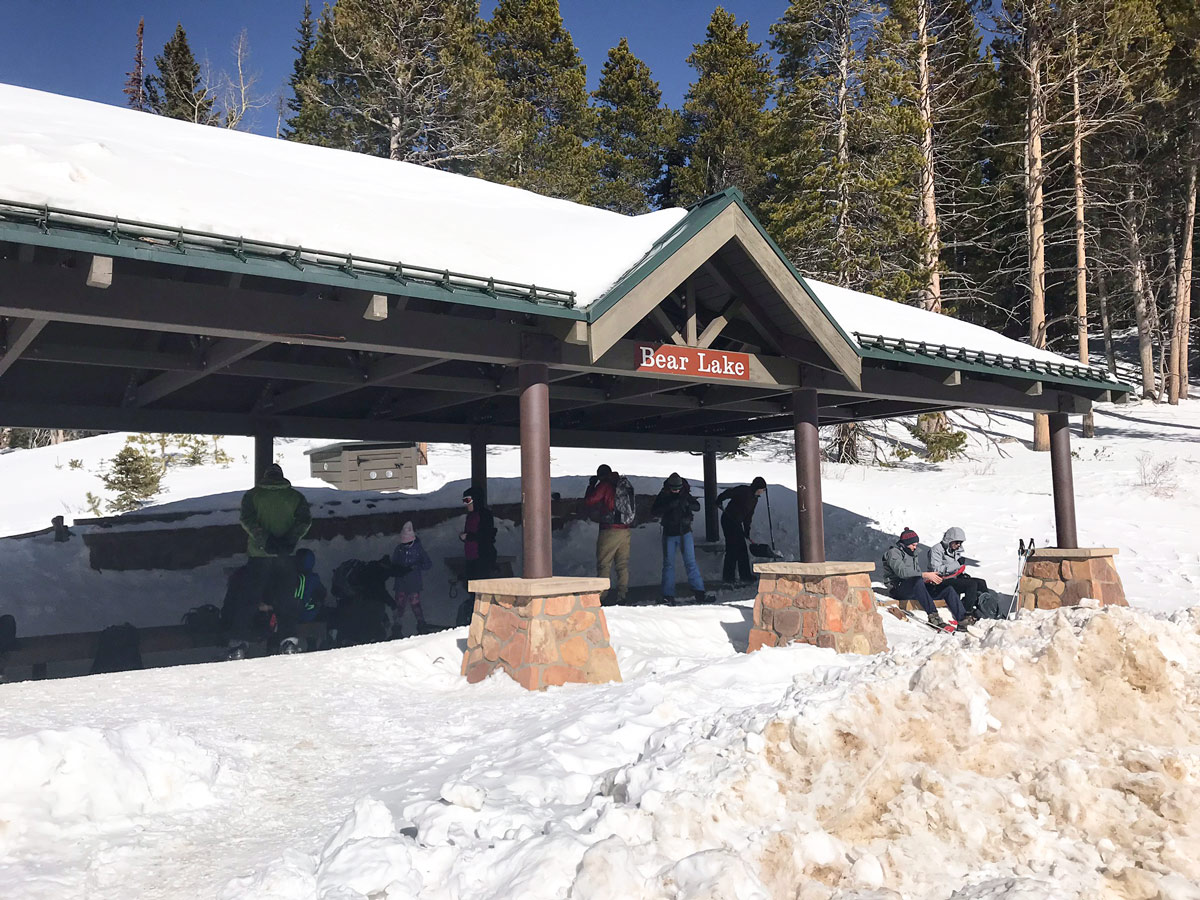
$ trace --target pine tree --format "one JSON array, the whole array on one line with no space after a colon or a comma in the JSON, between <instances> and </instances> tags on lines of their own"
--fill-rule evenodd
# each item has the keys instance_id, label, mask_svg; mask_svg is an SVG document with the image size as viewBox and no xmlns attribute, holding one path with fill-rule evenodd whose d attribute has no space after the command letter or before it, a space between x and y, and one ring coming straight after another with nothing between
<instances>
[{"instance_id":1,"label":"pine tree","mask_svg":"<svg viewBox=\"0 0 1200 900\"><path fill-rule=\"evenodd\" d=\"M473 0L343 0L323 11L312 48L307 52L298 91L302 107L292 125L295 139L427 165L463 170L494 151L496 129L494 122L498 86L478 40L478 4Z\"/></svg>"},{"instance_id":2,"label":"pine tree","mask_svg":"<svg viewBox=\"0 0 1200 900\"><path fill-rule=\"evenodd\" d=\"M201 124L217 124L218 119L213 110L214 101L210 88L203 83L200 66L192 53L182 24L177 24L174 34L164 47L162 54L155 57L157 72L146 80L149 106L156 114Z\"/></svg>"},{"instance_id":3,"label":"pine tree","mask_svg":"<svg viewBox=\"0 0 1200 900\"><path fill-rule=\"evenodd\" d=\"M130 108L140 111L149 111L147 99L145 70L144 59L144 18L141 18L138 25L133 69L127 73L127 79L123 92L128 98L127 102Z\"/></svg>"},{"instance_id":4,"label":"pine tree","mask_svg":"<svg viewBox=\"0 0 1200 900\"><path fill-rule=\"evenodd\" d=\"M779 103L771 139L774 182L765 210L771 232L801 269L811 275L849 287L876 292L902 302L925 282L920 231L916 217L920 162L914 84L908 61L911 51L902 22L867 0L795 0L772 30L773 44L781 59Z\"/></svg>"},{"instance_id":5,"label":"pine tree","mask_svg":"<svg viewBox=\"0 0 1200 900\"><path fill-rule=\"evenodd\" d=\"M593 113L587 102L586 71L571 35L563 23L558 0L500 0L483 34L487 50L508 98L502 111L502 131L509 138L480 174L550 196L586 202L591 191L595 162L586 143L594 135Z\"/></svg>"},{"instance_id":6,"label":"pine tree","mask_svg":"<svg viewBox=\"0 0 1200 900\"><path fill-rule=\"evenodd\" d=\"M680 146L688 164L671 172L673 203L688 204L731 186L740 188L752 204L760 199L766 184L767 160L764 145L771 119L766 107L772 95L774 79L770 58L760 44L749 40L748 23L738 24L734 15L717 6L707 27L705 41L695 46L687 61L698 75L686 94L683 110L684 129Z\"/></svg>"},{"instance_id":7,"label":"pine tree","mask_svg":"<svg viewBox=\"0 0 1200 900\"><path fill-rule=\"evenodd\" d=\"M627 39L622 38L617 46L610 49L597 89L592 95L596 102L596 148L599 159L594 204L626 214L639 214L649 211L662 176L664 154L670 133L669 111L661 107L661 92L647 65L629 50Z\"/></svg>"},{"instance_id":8,"label":"pine tree","mask_svg":"<svg viewBox=\"0 0 1200 900\"><path fill-rule=\"evenodd\" d=\"M305 0L301 20L297 30L297 40L293 47L297 57L293 62L293 72L288 82L292 94L284 103L284 107L287 111L282 130L282 137L294 140L304 140L304 134L309 126L307 122L311 115L306 115L309 109L302 87L309 75L316 38L316 23L313 17L310 0Z\"/></svg>"},{"instance_id":9,"label":"pine tree","mask_svg":"<svg viewBox=\"0 0 1200 900\"><path fill-rule=\"evenodd\" d=\"M119 451L111 462L109 471L101 477L106 489L116 492L116 496L108 504L109 511L126 512L138 509L160 491L162 474L155 462L132 447L127 445Z\"/></svg>"}]
</instances>

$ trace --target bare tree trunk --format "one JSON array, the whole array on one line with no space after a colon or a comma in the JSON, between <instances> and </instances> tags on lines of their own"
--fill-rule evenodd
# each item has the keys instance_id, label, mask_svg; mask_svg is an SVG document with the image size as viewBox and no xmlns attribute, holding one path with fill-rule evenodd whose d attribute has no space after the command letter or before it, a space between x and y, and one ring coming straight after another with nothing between
<instances>
[{"instance_id":1,"label":"bare tree trunk","mask_svg":"<svg viewBox=\"0 0 1200 900\"><path fill-rule=\"evenodd\" d=\"M1027 216L1030 280L1030 336L1033 347L1044 348L1046 344L1045 301L1044 190L1044 162L1042 146L1042 136L1044 124L1044 100L1041 78L1043 48L1039 21L1035 14L1029 21L1026 37L1030 89L1027 113L1026 174ZM1048 416L1037 413L1034 418L1034 450L1048 452L1050 441Z\"/></svg>"},{"instance_id":2,"label":"bare tree trunk","mask_svg":"<svg viewBox=\"0 0 1200 900\"><path fill-rule=\"evenodd\" d=\"M1075 280L1077 301L1078 353L1081 364L1089 365L1086 233L1085 200L1082 151L1083 135L1083 125L1080 96L1079 69L1077 46L1077 25L1073 20L1072 25L1073 148L1073 161L1075 212L1075 244L1076 266ZM1095 434L1094 414L1090 409L1083 417L1082 436L1091 439Z\"/></svg>"},{"instance_id":3,"label":"bare tree trunk","mask_svg":"<svg viewBox=\"0 0 1200 900\"><path fill-rule=\"evenodd\" d=\"M838 14L839 42L838 83L836 92L837 114L838 208L836 237L838 252L839 283L845 285L846 271L849 251L846 240L848 225L849 196L848 175L849 158L848 135L850 63L853 50L850 19L847 11L843 6Z\"/></svg>"},{"instance_id":4,"label":"bare tree trunk","mask_svg":"<svg viewBox=\"0 0 1200 900\"><path fill-rule=\"evenodd\" d=\"M1153 399L1155 391L1154 359L1150 316L1143 274L1144 270L1138 221L1138 212L1135 207L1133 181L1129 180L1126 186L1126 201L1128 221L1129 263L1132 275L1132 287L1138 337L1140 363L1142 372L1142 383L1143 399Z\"/></svg>"},{"instance_id":5,"label":"bare tree trunk","mask_svg":"<svg viewBox=\"0 0 1200 900\"><path fill-rule=\"evenodd\" d=\"M1190 332L1190 302L1193 261L1193 239L1197 200L1196 130L1193 129L1189 152L1191 159L1188 168L1188 184L1182 238L1182 245L1176 283L1175 325L1173 339L1173 368L1176 376L1172 383L1171 403L1177 403L1179 398L1188 396Z\"/></svg>"},{"instance_id":6,"label":"bare tree trunk","mask_svg":"<svg viewBox=\"0 0 1200 900\"><path fill-rule=\"evenodd\" d=\"M917 20L919 105L922 121L920 199L920 223L922 230L922 264L925 270L926 283L921 304L927 310L941 313L941 296L939 230L935 190L934 145L929 59L929 42L928 25L930 0L918 0Z\"/></svg>"},{"instance_id":7,"label":"bare tree trunk","mask_svg":"<svg viewBox=\"0 0 1200 900\"><path fill-rule=\"evenodd\" d=\"M1103 339L1107 364L1110 375L1116 377L1116 358L1113 340L1104 272L1100 271L1097 276L1097 283Z\"/></svg>"}]
</instances>

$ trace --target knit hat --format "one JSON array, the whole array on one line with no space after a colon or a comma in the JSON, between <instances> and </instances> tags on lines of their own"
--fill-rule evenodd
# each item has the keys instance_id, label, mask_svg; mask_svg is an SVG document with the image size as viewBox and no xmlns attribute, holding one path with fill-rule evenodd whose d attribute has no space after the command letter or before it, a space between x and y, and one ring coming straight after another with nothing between
<instances>
[{"instance_id":1,"label":"knit hat","mask_svg":"<svg viewBox=\"0 0 1200 900\"><path fill-rule=\"evenodd\" d=\"M473 486L465 489L462 494L462 499L465 500L469 498L472 499L478 499L476 490Z\"/></svg>"},{"instance_id":2,"label":"knit hat","mask_svg":"<svg viewBox=\"0 0 1200 900\"><path fill-rule=\"evenodd\" d=\"M399 536L400 543L409 543L415 540L415 531L411 521L406 521L403 525Z\"/></svg>"},{"instance_id":3,"label":"knit hat","mask_svg":"<svg viewBox=\"0 0 1200 900\"><path fill-rule=\"evenodd\" d=\"M613 470L608 464L602 464L597 468L596 475L600 478L605 478L613 474Z\"/></svg>"},{"instance_id":4,"label":"knit hat","mask_svg":"<svg viewBox=\"0 0 1200 900\"><path fill-rule=\"evenodd\" d=\"M903 545L908 545L914 543L919 543L919 537L916 532L906 526L900 535L899 542Z\"/></svg>"},{"instance_id":5,"label":"knit hat","mask_svg":"<svg viewBox=\"0 0 1200 900\"><path fill-rule=\"evenodd\" d=\"M682 489L684 483L682 477L677 472L673 472L665 481L665 486L670 490Z\"/></svg>"},{"instance_id":6,"label":"knit hat","mask_svg":"<svg viewBox=\"0 0 1200 900\"><path fill-rule=\"evenodd\" d=\"M767 484L764 478L760 476L754 478L751 484L752 489L757 491L761 489L764 490L767 488Z\"/></svg>"},{"instance_id":7,"label":"knit hat","mask_svg":"<svg viewBox=\"0 0 1200 900\"><path fill-rule=\"evenodd\" d=\"M280 479L284 478L282 469L280 465L275 463L271 463L264 469L263 476L263 480L274 479Z\"/></svg>"}]
</instances>

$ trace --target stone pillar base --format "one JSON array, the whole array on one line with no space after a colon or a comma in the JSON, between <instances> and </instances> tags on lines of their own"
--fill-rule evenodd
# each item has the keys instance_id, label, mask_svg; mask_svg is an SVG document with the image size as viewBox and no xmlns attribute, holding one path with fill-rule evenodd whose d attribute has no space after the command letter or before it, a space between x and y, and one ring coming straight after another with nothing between
<instances>
[{"instance_id":1,"label":"stone pillar base","mask_svg":"<svg viewBox=\"0 0 1200 900\"><path fill-rule=\"evenodd\" d=\"M766 646L782 646L788 643L800 642L847 652L870 654L885 651L888 647L870 581L875 563L828 562L824 563L758 563L753 568L760 576L754 611L754 626L750 633L748 653Z\"/></svg>"},{"instance_id":2,"label":"stone pillar base","mask_svg":"<svg viewBox=\"0 0 1200 900\"><path fill-rule=\"evenodd\" d=\"M555 577L540 579L502 578L471 581L467 588L475 594L475 604L461 670L471 684L482 681L499 668L528 690L539 690L568 683L602 683L622 680L615 653L610 645L605 615L600 605L600 592L609 588L609 580L602 578Z\"/></svg>"},{"instance_id":3,"label":"stone pillar base","mask_svg":"<svg viewBox=\"0 0 1200 900\"><path fill-rule=\"evenodd\" d=\"M1037 548L1026 562L1018 589L1021 606L1028 609L1043 609L1077 605L1081 599L1092 598L1104 605L1128 606L1120 578L1115 568L1114 559L1119 550L1111 548L1089 548L1077 549Z\"/></svg>"}]
</instances>

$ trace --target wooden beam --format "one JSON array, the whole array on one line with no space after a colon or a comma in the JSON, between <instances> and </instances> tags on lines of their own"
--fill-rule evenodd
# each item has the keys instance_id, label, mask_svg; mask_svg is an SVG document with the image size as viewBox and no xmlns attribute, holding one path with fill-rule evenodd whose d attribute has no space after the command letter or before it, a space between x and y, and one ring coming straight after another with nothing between
<instances>
[{"instance_id":1,"label":"wooden beam","mask_svg":"<svg viewBox=\"0 0 1200 900\"><path fill-rule=\"evenodd\" d=\"M0 376L7 372L29 347L34 340L48 324L48 320L42 319L22 319L20 320L9 320L5 325L5 339L3 352L0 356Z\"/></svg>"},{"instance_id":2,"label":"wooden beam","mask_svg":"<svg viewBox=\"0 0 1200 900\"><path fill-rule=\"evenodd\" d=\"M132 401L133 406L141 407L155 402L214 373L219 371L269 345L269 342L237 339L224 339L211 342L205 349L200 359L200 368L190 371L178 372L167 372L156 376L138 387Z\"/></svg>"},{"instance_id":3,"label":"wooden beam","mask_svg":"<svg viewBox=\"0 0 1200 900\"><path fill-rule=\"evenodd\" d=\"M113 278L113 257L97 255L91 257L88 274L85 282L88 287L100 289L106 289L111 286Z\"/></svg>"},{"instance_id":4,"label":"wooden beam","mask_svg":"<svg viewBox=\"0 0 1200 900\"><path fill-rule=\"evenodd\" d=\"M722 312L711 320L697 339L696 346L701 349L708 349L721 333L729 322L742 306L741 300L734 296Z\"/></svg>"},{"instance_id":5,"label":"wooden beam","mask_svg":"<svg viewBox=\"0 0 1200 900\"><path fill-rule=\"evenodd\" d=\"M11 402L0 400L0 420L18 427L57 427L90 430L246 435L268 432L279 437L300 437L326 439L398 441L411 440L469 443L477 428L468 424L277 416L262 417L239 413L215 413L207 411ZM552 445L611 449L704 450L705 437L697 435L602 432L551 428ZM518 445L520 430L514 427L488 427L488 444ZM736 439L715 438L716 448L723 452L736 449Z\"/></svg>"},{"instance_id":6,"label":"wooden beam","mask_svg":"<svg viewBox=\"0 0 1200 900\"><path fill-rule=\"evenodd\" d=\"M276 395L267 400L264 407L258 411L276 414L304 407L368 387L393 384L408 375L439 364L440 360L431 360L427 358L391 356L374 363L361 373L361 379L358 383L344 384L308 384Z\"/></svg>"},{"instance_id":7,"label":"wooden beam","mask_svg":"<svg viewBox=\"0 0 1200 900\"><path fill-rule=\"evenodd\" d=\"M369 298L363 314L364 319L371 321L382 321L388 318L388 299L387 295L379 294L372 294Z\"/></svg>"},{"instance_id":8,"label":"wooden beam","mask_svg":"<svg viewBox=\"0 0 1200 900\"><path fill-rule=\"evenodd\" d=\"M718 256L714 256L704 263L705 270L731 297L740 303L740 314L763 339L766 345L778 354L782 354L782 349L773 331L766 326L750 306L751 292L730 268Z\"/></svg>"},{"instance_id":9,"label":"wooden beam","mask_svg":"<svg viewBox=\"0 0 1200 900\"><path fill-rule=\"evenodd\" d=\"M697 312L696 307L695 288L693 280L689 278L685 283L685 306L686 312L685 339L688 346L696 347L698 341Z\"/></svg>"},{"instance_id":10,"label":"wooden beam","mask_svg":"<svg viewBox=\"0 0 1200 900\"><path fill-rule=\"evenodd\" d=\"M660 306L656 306L650 312L650 316L666 338L676 345L685 345L685 340Z\"/></svg>"},{"instance_id":11,"label":"wooden beam","mask_svg":"<svg viewBox=\"0 0 1200 900\"><path fill-rule=\"evenodd\" d=\"M644 277L615 304L592 322L589 332L591 359L598 360L678 287L710 257L733 236L736 219L743 215L736 205L731 205L718 214L713 220Z\"/></svg>"}]
</instances>

